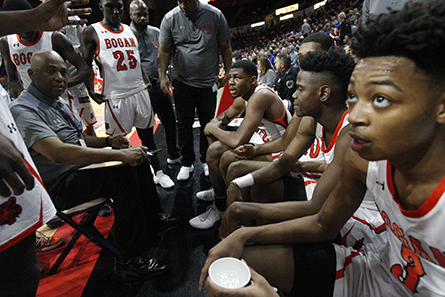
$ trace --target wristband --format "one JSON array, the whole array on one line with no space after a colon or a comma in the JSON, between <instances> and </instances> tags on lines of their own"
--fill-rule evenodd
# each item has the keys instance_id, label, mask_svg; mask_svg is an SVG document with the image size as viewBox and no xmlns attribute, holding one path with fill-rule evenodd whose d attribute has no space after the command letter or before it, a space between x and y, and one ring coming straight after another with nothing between
<instances>
[{"instance_id":1,"label":"wristband","mask_svg":"<svg viewBox=\"0 0 445 297\"><path fill-rule=\"evenodd\" d=\"M250 173L248 174L243 176L235 179L230 182L230 183L234 184L240 188L241 189L252 186L255 184L253 175Z\"/></svg>"},{"instance_id":2,"label":"wristband","mask_svg":"<svg viewBox=\"0 0 445 297\"><path fill-rule=\"evenodd\" d=\"M111 146L109 142L110 137L108 135L105 139L105 142L106 146L110 147Z\"/></svg>"}]
</instances>

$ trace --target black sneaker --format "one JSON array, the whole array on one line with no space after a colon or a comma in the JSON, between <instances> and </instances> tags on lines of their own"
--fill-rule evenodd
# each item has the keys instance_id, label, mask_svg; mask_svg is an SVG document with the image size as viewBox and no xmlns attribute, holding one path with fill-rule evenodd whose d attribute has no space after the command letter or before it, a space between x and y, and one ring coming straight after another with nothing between
<instances>
[{"instance_id":1,"label":"black sneaker","mask_svg":"<svg viewBox=\"0 0 445 297\"><path fill-rule=\"evenodd\" d=\"M146 258L138 256L133 258L126 263L115 261L115 276L122 280L140 280L147 279L160 274L164 273L168 270L168 266L166 262L155 258Z\"/></svg>"},{"instance_id":2,"label":"black sneaker","mask_svg":"<svg viewBox=\"0 0 445 297\"><path fill-rule=\"evenodd\" d=\"M174 226L178 224L180 220L179 221L179 216L166 213L160 213L154 218L149 220L151 226L165 228Z\"/></svg>"},{"instance_id":3,"label":"black sneaker","mask_svg":"<svg viewBox=\"0 0 445 297\"><path fill-rule=\"evenodd\" d=\"M103 207L102 205L99 211L98 216L102 217L106 217L110 215L111 215L112 211L110 206L108 204L104 204Z\"/></svg>"}]
</instances>

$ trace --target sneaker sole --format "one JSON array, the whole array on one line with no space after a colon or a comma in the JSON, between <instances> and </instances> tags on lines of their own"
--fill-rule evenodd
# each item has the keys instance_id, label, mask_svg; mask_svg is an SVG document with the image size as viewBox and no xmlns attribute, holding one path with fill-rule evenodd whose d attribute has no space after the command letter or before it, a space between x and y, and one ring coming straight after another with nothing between
<instances>
[{"instance_id":1,"label":"sneaker sole","mask_svg":"<svg viewBox=\"0 0 445 297\"><path fill-rule=\"evenodd\" d=\"M44 252L52 250L60 246L64 243L64 242L63 238L60 242L54 245L48 247L40 248L42 249L37 249L38 254L40 252Z\"/></svg>"},{"instance_id":2,"label":"sneaker sole","mask_svg":"<svg viewBox=\"0 0 445 297\"><path fill-rule=\"evenodd\" d=\"M115 282L123 283L129 285L137 283L143 282L148 279L161 275L169 271L170 270L170 266L166 266L168 267L156 273L151 274L148 276L142 276L135 274L131 274L119 272L118 272L115 267L113 276L112 281Z\"/></svg>"}]
</instances>

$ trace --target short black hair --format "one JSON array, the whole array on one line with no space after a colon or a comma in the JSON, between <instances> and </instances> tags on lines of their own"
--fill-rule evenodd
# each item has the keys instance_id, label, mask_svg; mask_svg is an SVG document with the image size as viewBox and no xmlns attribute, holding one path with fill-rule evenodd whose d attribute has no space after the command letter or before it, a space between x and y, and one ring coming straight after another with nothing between
<instances>
[{"instance_id":1,"label":"short black hair","mask_svg":"<svg viewBox=\"0 0 445 297\"><path fill-rule=\"evenodd\" d=\"M31 9L33 8L31 4L28 1L24 0L5 0L3 3L2 10L5 11L11 11L26 10Z\"/></svg>"},{"instance_id":2,"label":"short black hair","mask_svg":"<svg viewBox=\"0 0 445 297\"><path fill-rule=\"evenodd\" d=\"M237 69L241 68L245 74L252 76L258 76L258 71L255 64L251 61L246 59L242 59L235 62L231 67L233 69Z\"/></svg>"},{"instance_id":3,"label":"short black hair","mask_svg":"<svg viewBox=\"0 0 445 297\"><path fill-rule=\"evenodd\" d=\"M396 56L408 58L414 62L418 68L426 72L435 81L445 81L445 75L445 30L445 1L432 1L425 4L419 3L408 3L399 11L391 11L388 13L370 17L365 24L361 24L355 33L351 46L353 53L359 58L390 56Z\"/></svg>"},{"instance_id":4,"label":"short black hair","mask_svg":"<svg viewBox=\"0 0 445 297\"><path fill-rule=\"evenodd\" d=\"M328 51L317 51L309 52L304 56L300 58L300 68L304 71L312 72L326 75L332 79L334 83L338 83L338 86L341 91L341 95L346 99L347 95L347 91L351 75L355 66L355 62L351 55L346 53L342 50L332 49Z\"/></svg>"},{"instance_id":5,"label":"short black hair","mask_svg":"<svg viewBox=\"0 0 445 297\"><path fill-rule=\"evenodd\" d=\"M276 56L276 59L278 59L285 65L286 69L290 68L291 64L291 59L289 55L285 53L281 53Z\"/></svg>"},{"instance_id":6,"label":"short black hair","mask_svg":"<svg viewBox=\"0 0 445 297\"><path fill-rule=\"evenodd\" d=\"M333 39L329 34L322 32L317 32L309 35L305 38L303 40L301 44L307 43L308 42L312 42L317 43L321 45L321 50L323 51L327 51L332 48L334 47L334 43Z\"/></svg>"}]
</instances>

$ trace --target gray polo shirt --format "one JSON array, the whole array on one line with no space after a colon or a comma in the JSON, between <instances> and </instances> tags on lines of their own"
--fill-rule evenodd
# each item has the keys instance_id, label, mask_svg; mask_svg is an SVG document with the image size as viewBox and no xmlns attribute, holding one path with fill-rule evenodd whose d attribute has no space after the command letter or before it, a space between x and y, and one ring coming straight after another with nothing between
<instances>
[{"instance_id":1,"label":"gray polo shirt","mask_svg":"<svg viewBox=\"0 0 445 297\"><path fill-rule=\"evenodd\" d=\"M31 148L39 140L49 137L58 137L62 142L77 145L81 145L79 139L84 137L78 131L71 120L69 120L69 114L73 114L71 108L60 100L56 101L47 97L40 92L31 84L27 91L22 92L20 96L10 104L10 109L32 158L39 172L46 187L49 188L56 182L58 178L67 173L75 170L82 166L76 165L72 165L56 164ZM71 117L81 132L82 130L82 123ZM63 109L66 113L66 115L61 112L57 108Z\"/></svg>"},{"instance_id":2,"label":"gray polo shirt","mask_svg":"<svg viewBox=\"0 0 445 297\"><path fill-rule=\"evenodd\" d=\"M228 24L223 14L216 8L210 5L198 2L198 10L188 19L177 6L165 15L161 23L160 32L160 44L165 44L172 45L172 57L174 69L173 78L184 83L194 87L211 87L217 80L219 73L219 43L229 40L231 36Z\"/></svg>"},{"instance_id":3,"label":"gray polo shirt","mask_svg":"<svg viewBox=\"0 0 445 297\"><path fill-rule=\"evenodd\" d=\"M139 52L141 60L141 64L145 72L152 81L158 81L157 58L159 47L159 35L160 30L158 28L151 26L147 26L146 30L140 30L136 27L132 20L130 26L133 31L139 42Z\"/></svg>"}]
</instances>

